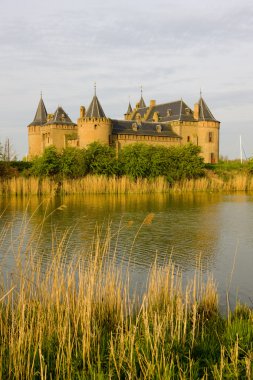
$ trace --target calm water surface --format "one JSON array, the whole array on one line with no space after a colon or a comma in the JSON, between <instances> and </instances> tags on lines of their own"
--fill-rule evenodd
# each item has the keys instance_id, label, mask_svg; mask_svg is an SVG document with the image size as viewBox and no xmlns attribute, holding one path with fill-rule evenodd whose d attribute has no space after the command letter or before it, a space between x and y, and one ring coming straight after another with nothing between
<instances>
[{"instance_id":1,"label":"calm water surface","mask_svg":"<svg viewBox=\"0 0 253 380\"><path fill-rule=\"evenodd\" d=\"M115 255L118 263L130 267L132 284L140 288L146 281L150 266L157 260L159 264L167 263L170 258L184 271L186 277L190 277L194 273L200 254L202 259L202 269L205 276L211 272L217 282L221 300L221 305L225 305L226 294L228 287L232 306L238 298L249 305L253 305L253 278L252 274L253 264L253 196L244 194L204 194L166 195L162 194L150 195L92 195L57 197L52 199L24 198L19 197L15 198L1 199L0 238L0 254L2 270L10 273L14 264L14 253L18 250L24 255L25 247L30 244L29 238L36 227L41 235L41 242L32 249L46 262L51 261L53 248L61 238L67 235L63 245L66 257L70 259L80 254L85 255L88 251L95 233L98 229L103 236L109 225L113 236L110 251L110 255ZM148 214L150 223L142 223ZM43 228L39 227L43 220Z\"/></svg>"}]
</instances>

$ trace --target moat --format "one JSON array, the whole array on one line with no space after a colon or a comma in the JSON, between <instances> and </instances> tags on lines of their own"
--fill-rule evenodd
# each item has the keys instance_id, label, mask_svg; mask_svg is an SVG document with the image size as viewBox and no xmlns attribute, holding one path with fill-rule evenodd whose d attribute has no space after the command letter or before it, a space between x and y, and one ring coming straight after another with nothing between
<instances>
[{"instance_id":1,"label":"moat","mask_svg":"<svg viewBox=\"0 0 253 380\"><path fill-rule=\"evenodd\" d=\"M1 199L1 207L0 230L1 270L10 274L14 269L14 253L19 251L24 259L27 247L31 246L37 256L45 263L50 262L55 246L62 242L63 252L68 260L80 254L84 259L97 233L104 239L109 227L111 236L109 253L123 269L129 269L133 289L143 289L151 266L156 260L159 265L166 264L170 259L185 272L186 278L192 276L201 256L203 276L212 273L217 283L222 307L225 308L227 291L229 290L229 297L232 307L237 299L252 306L253 279L252 275L253 259L253 196L242 193L228 195L224 194L189 193L181 195L158 194L152 195L91 195L45 198L40 199L36 197L28 198L16 197ZM39 241L29 241L36 228Z\"/></svg>"}]
</instances>

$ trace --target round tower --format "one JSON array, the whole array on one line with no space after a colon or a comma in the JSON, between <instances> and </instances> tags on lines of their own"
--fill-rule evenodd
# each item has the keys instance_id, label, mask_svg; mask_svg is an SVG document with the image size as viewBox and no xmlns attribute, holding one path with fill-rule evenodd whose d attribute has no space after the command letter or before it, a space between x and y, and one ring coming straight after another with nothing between
<instances>
[{"instance_id":1,"label":"round tower","mask_svg":"<svg viewBox=\"0 0 253 380\"><path fill-rule=\"evenodd\" d=\"M33 157L38 156L42 154L41 132L41 128L47 121L47 112L41 94L41 96L37 109L34 119L28 126L28 155L29 159Z\"/></svg>"},{"instance_id":2,"label":"round tower","mask_svg":"<svg viewBox=\"0 0 253 380\"><path fill-rule=\"evenodd\" d=\"M94 142L98 142L106 145L110 145L111 141L112 129L112 125L111 120L106 117L101 105L96 95L96 88L95 93L91 103L86 112L83 106L80 107L80 116L77 123L78 127L79 143L79 147L82 148Z\"/></svg>"}]
</instances>

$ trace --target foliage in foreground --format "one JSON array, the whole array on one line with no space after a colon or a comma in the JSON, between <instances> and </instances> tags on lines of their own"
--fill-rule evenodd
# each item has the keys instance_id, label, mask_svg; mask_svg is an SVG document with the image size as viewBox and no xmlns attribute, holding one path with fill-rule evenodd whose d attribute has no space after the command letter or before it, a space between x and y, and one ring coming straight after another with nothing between
<instances>
[{"instance_id":1,"label":"foliage in foreground","mask_svg":"<svg viewBox=\"0 0 253 380\"><path fill-rule=\"evenodd\" d=\"M7 379L155 379L252 379L253 369L253 313L250 308L238 305L235 311L225 318L218 311L218 297L214 282L210 279L204 285L196 275L184 290L182 286L181 275L171 263L165 267L160 268L154 265L151 271L147 289L141 302L134 301L118 268L107 256L110 239L109 233L104 239L97 237L91 250L89 260L67 263L62 255L68 239L67 235L55 245L51 264L46 268L44 263L38 264L37 254L22 264L17 254L17 268L8 280L2 278L0 293L0 378ZM26 249L26 258L33 250L32 245L37 246L37 233ZM5 273L2 266L1 274Z\"/></svg>"},{"instance_id":2,"label":"foliage in foreground","mask_svg":"<svg viewBox=\"0 0 253 380\"><path fill-rule=\"evenodd\" d=\"M145 144L135 144L124 147L119 153L118 158L115 149L98 143L94 143L89 145L86 149L66 148L60 154L54 146L47 148L42 156L34 160L31 173L39 177L60 175L64 178L78 178L89 174L93 175L120 176L126 175L134 179L141 178L152 178L160 176L164 176L171 181L187 178L195 178L203 175L203 159L199 156L200 148L191 144L184 146L166 148L166 147L149 146Z\"/></svg>"}]
</instances>

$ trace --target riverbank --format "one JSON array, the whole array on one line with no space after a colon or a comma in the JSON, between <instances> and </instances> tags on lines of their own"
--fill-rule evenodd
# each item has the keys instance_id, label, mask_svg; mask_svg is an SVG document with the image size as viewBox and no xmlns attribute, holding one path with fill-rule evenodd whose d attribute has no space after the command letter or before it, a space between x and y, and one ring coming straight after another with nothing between
<instances>
[{"instance_id":1,"label":"riverbank","mask_svg":"<svg viewBox=\"0 0 253 380\"><path fill-rule=\"evenodd\" d=\"M158 267L154 264L151 268L146 290L142 300L130 295L126 276L112 260L107 260L106 251L109 240L105 240L101 243L98 237L92 249L89 260L80 260L66 263L62 240L53 254L52 262L46 268L34 254L27 256L29 248L26 253L26 260L21 262L19 253L16 258L17 267L8 279L2 277L0 293L0 377L4 379L76 379L80 378L91 379L206 379L239 378L252 379L253 367L253 311L249 308L238 304L234 312L228 311L227 318L219 313L218 296L215 283L211 277L204 283L199 271L186 286L182 286L182 273L171 263L163 267ZM4 277L4 268L1 263L1 276Z\"/></svg>"},{"instance_id":2,"label":"riverbank","mask_svg":"<svg viewBox=\"0 0 253 380\"><path fill-rule=\"evenodd\" d=\"M0 195L50 195L59 194L63 195L74 194L131 194L136 193L140 194L151 193L184 192L191 191L223 192L246 191L253 191L253 176L247 172L237 173L231 173L225 176L220 176L212 171L208 171L204 177L194 179L177 181L172 184L164 177L157 177L153 179L140 178L135 180L125 176L119 178L115 177L108 177L100 175L91 175L78 179L71 179L57 180L52 178L24 177L15 177L7 179L1 179L0 184Z\"/></svg>"}]
</instances>

